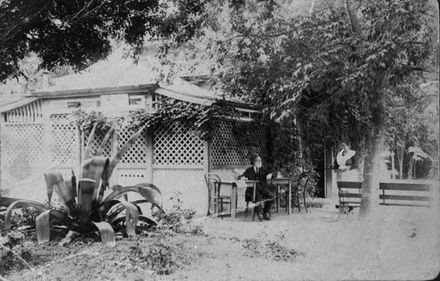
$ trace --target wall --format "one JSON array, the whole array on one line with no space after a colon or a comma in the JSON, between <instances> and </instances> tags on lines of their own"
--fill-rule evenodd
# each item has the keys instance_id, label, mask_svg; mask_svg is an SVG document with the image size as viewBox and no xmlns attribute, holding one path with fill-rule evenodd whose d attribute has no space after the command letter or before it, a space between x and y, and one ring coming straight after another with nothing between
<instances>
[{"instance_id":1,"label":"wall","mask_svg":"<svg viewBox=\"0 0 440 281\"><path fill-rule=\"evenodd\" d=\"M182 200L184 208L190 208L196 211L196 216L202 216L206 214L208 205L208 190L204 178L204 173L203 169L187 169L157 168L153 170L153 182L161 191L164 204L164 209L171 209L174 201L169 198L173 197L176 198L176 193L181 192L180 199Z\"/></svg>"}]
</instances>

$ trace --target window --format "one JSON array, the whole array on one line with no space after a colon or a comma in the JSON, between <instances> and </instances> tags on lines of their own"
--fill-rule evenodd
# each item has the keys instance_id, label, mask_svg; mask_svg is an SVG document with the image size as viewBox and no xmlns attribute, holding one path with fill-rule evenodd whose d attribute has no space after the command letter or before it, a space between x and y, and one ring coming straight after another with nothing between
<instances>
[{"instance_id":1,"label":"window","mask_svg":"<svg viewBox=\"0 0 440 281\"><path fill-rule=\"evenodd\" d=\"M129 105L141 105L142 103L142 98L140 97L129 97Z\"/></svg>"},{"instance_id":2,"label":"window","mask_svg":"<svg viewBox=\"0 0 440 281\"><path fill-rule=\"evenodd\" d=\"M81 102L77 101L72 101L74 102L67 102L67 108L77 108L81 107Z\"/></svg>"}]
</instances>

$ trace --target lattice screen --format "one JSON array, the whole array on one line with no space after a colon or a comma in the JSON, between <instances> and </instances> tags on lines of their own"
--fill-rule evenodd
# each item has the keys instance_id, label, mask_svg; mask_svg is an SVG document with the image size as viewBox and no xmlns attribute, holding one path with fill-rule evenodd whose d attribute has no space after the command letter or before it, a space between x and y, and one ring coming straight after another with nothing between
<instances>
[{"instance_id":1,"label":"lattice screen","mask_svg":"<svg viewBox=\"0 0 440 281\"><path fill-rule=\"evenodd\" d=\"M60 166L73 166L78 165L79 161L79 152L80 148L79 139L79 132L76 126L69 121L66 114L55 114L50 116L51 126L51 131L49 137L52 144L51 150L52 154L52 163L55 163Z\"/></svg>"},{"instance_id":2,"label":"lattice screen","mask_svg":"<svg viewBox=\"0 0 440 281\"><path fill-rule=\"evenodd\" d=\"M1 135L2 133L2 167L22 167L39 166L44 160L46 153L45 154L44 133L44 124L5 124L2 127Z\"/></svg>"},{"instance_id":3,"label":"lattice screen","mask_svg":"<svg viewBox=\"0 0 440 281\"><path fill-rule=\"evenodd\" d=\"M204 156L204 141L200 139L193 129L192 129L187 125L176 122L177 123L170 124L168 127L154 132L154 138L153 142L154 150L154 157L153 164L157 166L171 166L175 167L188 166L203 166Z\"/></svg>"},{"instance_id":4,"label":"lattice screen","mask_svg":"<svg viewBox=\"0 0 440 281\"><path fill-rule=\"evenodd\" d=\"M119 163L127 164L132 165L142 165L146 164L147 160L147 142L146 131L144 131L134 144L130 148L123 156ZM120 149L135 132L136 134L136 130L130 130L126 128L122 128L118 131L117 142L117 148ZM91 145L91 155L95 155L105 136L108 130L102 131L96 129L95 135L93 141ZM108 157L112 157L112 140L113 136L112 135L104 147L103 151L102 156ZM86 143L90 132L86 132L84 139L85 144Z\"/></svg>"},{"instance_id":5,"label":"lattice screen","mask_svg":"<svg viewBox=\"0 0 440 281\"><path fill-rule=\"evenodd\" d=\"M121 163L128 164L147 164L147 145L146 130L144 130L141 135L136 141L124 155L120 161ZM127 141L137 130L131 130L124 128L119 131L118 138L118 149L120 149Z\"/></svg>"},{"instance_id":6,"label":"lattice screen","mask_svg":"<svg viewBox=\"0 0 440 281\"><path fill-rule=\"evenodd\" d=\"M260 128L257 129L253 128L239 133L247 134L247 141L243 138L239 138L235 133L234 135L233 122L219 122L219 124L215 129L213 137L211 149L211 164L215 166L224 166L247 165L251 164L249 158L251 154L256 153L263 156L266 142L265 137L264 129Z\"/></svg>"},{"instance_id":7,"label":"lattice screen","mask_svg":"<svg viewBox=\"0 0 440 281\"><path fill-rule=\"evenodd\" d=\"M102 142L108 130L108 129L104 131L98 130L96 130L95 133L93 140L91 144L91 156L96 155L96 153ZM106 157L110 157L111 156L112 146L112 140L113 136L112 136L105 145L102 154L102 156ZM87 143L90 132L86 132L84 135L84 144L86 144Z\"/></svg>"}]
</instances>

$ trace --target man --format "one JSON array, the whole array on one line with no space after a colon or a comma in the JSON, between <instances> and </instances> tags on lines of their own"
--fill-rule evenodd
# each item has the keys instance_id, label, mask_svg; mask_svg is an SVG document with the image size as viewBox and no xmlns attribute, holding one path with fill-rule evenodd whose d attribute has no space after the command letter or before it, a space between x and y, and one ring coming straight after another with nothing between
<instances>
[{"instance_id":1,"label":"man","mask_svg":"<svg viewBox=\"0 0 440 281\"><path fill-rule=\"evenodd\" d=\"M256 185L255 203L256 202L271 198L269 190L267 184L267 178L271 178L271 173L262 167L262 161L260 155L253 154L250 158L252 166L246 169L244 173L240 177L244 177L250 180L255 180L259 181ZM270 220L269 213L270 215L271 200L264 201L263 216L263 220ZM245 197L246 202L253 201L253 187L247 187ZM260 206L257 206L255 210L259 217L260 211Z\"/></svg>"}]
</instances>

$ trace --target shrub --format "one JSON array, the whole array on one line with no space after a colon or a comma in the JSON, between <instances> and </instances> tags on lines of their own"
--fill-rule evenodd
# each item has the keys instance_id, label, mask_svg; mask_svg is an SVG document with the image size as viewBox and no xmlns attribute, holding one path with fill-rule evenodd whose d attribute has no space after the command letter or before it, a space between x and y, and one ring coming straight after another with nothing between
<instances>
[{"instance_id":1,"label":"shrub","mask_svg":"<svg viewBox=\"0 0 440 281\"><path fill-rule=\"evenodd\" d=\"M191 260L186 251L183 250L184 246L182 243L177 243L168 236L163 235L157 239L154 239L147 249L138 242L136 245L131 247L130 259L134 263L143 263L150 267L157 275L169 275L179 268L186 264L189 264Z\"/></svg>"},{"instance_id":2,"label":"shrub","mask_svg":"<svg viewBox=\"0 0 440 281\"><path fill-rule=\"evenodd\" d=\"M268 241L267 243L263 244L259 241L255 239L245 239L243 245L244 255L252 257L261 257L273 259L278 261L280 260L287 261L292 259L299 254L296 250L287 248L276 241Z\"/></svg>"},{"instance_id":3,"label":"shrub","mask_svg":"<svg viewBox=\"0 0 440 281\"><path fill-rule=\"evenodd\" d=\"M195 211L191 209L187 208L183 208L183 203L181 199L181 192L177 192L175 196L170 198L173 202L173 207L166 213L159 212L154 215L158 222L157 229L174 231L173 232L177 233L191 233L197 235L202 235L203 231L201 227L197 226L190 226L189 224L195 213Z\"/></svg>"}]
</instances>

